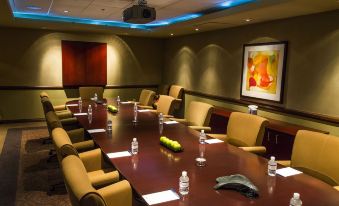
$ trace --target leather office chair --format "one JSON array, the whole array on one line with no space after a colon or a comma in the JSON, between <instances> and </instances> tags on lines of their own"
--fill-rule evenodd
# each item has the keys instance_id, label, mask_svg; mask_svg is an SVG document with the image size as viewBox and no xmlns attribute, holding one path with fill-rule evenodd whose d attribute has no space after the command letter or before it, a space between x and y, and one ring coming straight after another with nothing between
<instances>
[{"instance_id":1,"label":"leather office chair","mask_svg":"<svg viewBox=\"0 0 339 206\"><path fill-rule=\"evenodd\" d=\"M79 89L80 97L84 100L89 100L94 97L95 93L97 94L98 98L98 100L102 100L103 99L103 95L104 89L103 87L79 87Z\"/></svg>"},{"instance_id":2,"label":"leather office chair","mask_svg":"<svg viewBox=\"0 0 339 206\"><path fill-rule=\"evenodd\" d=\"M54 106L51 102L47 93L45 92L41 92L40 94L40 98L42 105L44 113L45 114L50 111L55 111L60 119L69 118L73 117L72 116L71 112L67 110L67 109L66 105L60 105Z\"/></svg>"},{"instance_id":3,"label":"leather office chair","mask_svg":"<svg viewBox=\"0 0 339 206\"><path fill-rule=\"evenodd\" d=\"M57 156L60 163L61 163L62 159L70 155L75 155L79 157L83 163L86 169L89 178L93 186L97 188L110 184L119 180L119 173L111 168L105 161L100 149L93 149L95 148L93 140L89 140L76 143L72 143L67 133L63 128L57 128L52 131L53 143L57 152Z\"/></svg>"},{"instance_id":4,"label":"leather office chair","mask_svg":"<svg viewBox=\"0 0 339 206\"><path fill-rule=\"evenodd\" d=\"M252 152L258 154L264 154L266 151L266 147L262 146L262 142L265 130L266 125L268 124L268 120L259 116L245 113L237 112L232 112L230 116L229 121L227 127L227 134L207 134L212 137L220 139L240 148L246 151Z\"/></svg>"},{"instance_id":5,"label":"leather office chair","mask_svg":"<svg viewBox=\"0 0 339 206\"><path fill-rule=\"evenodd\" d=\"M141 108L148 109L153 109L152 105L154 100L154 98L156 94L155 92L151 90L143 89L141 92L139 99L139 105L137 105Z\"/></svg>"},{"instance_id":6,"label":"leather office chair","mask_svg":"<svg viewBox=\"0 0 339 206\"><path fill-rule=\"evenodd\" d=\"M175 98L176 99L182 99L183 94L184 90L184 88L180 86L176 85L171 85L170 89L169 90L168 96L171 96Z\"/></svg>"},{"instance_id":7,"label":"leather office chair","mask_svg":"<svg viewBox=\"0 0 339 206\"><path fill-rule=\"evenodd\" d=\"M332 186L336 186L336 189L339 189L339 155L338 151L339 145L339 138L331 135L315 132L303 130L299 130L296 135L293 147L291 161L277 161L285 166L289 166L301 171L307 174L323 181Z\"/></svg>"},{"instance_id":8,"label":"leather office chair","mask_svg":"<svg viewBox=\"0 0 339 206\"><path fill-rule=\"evenodd\" d=\"M155 110L151 110L154 112L161 113L165 116L163 117L173 117L172 115L174 110L174 106L176 102L176 99L170 96L164 95L160 95L159 99L157 103L157 109Z\"/></svg>"},{"instance_id":9,"label":"leather office chair","mask_svg":"<svg viewBox=\"0 0 339 206\"><path fill-rule=\"evenodd\" d=\"M177 121L186 125L193 129L198 130L204 130L207 132L211 131L211 128L207 125L209 125L211 115L213 110L213 106L209 104L201 102L195 101L191 101L189 105L187 110L185 119L171 118L171 120Z\"/></svg>"},{"instance_id":10,"label":"leather office chair","mask_svg":"<svg viewBox=\"0 0 339 206\"><path fill-rule=\"evenodd\" d=\"M129 182L125 180L118 182L100 189L95 189L91 184L90 180L87 175L86 170L81 160L77 156L72 155L65 157L62 161L62 169L67 189L70 199L72 205L75 206L132 206L132 191Z\"/></svg>"}]
</instances>

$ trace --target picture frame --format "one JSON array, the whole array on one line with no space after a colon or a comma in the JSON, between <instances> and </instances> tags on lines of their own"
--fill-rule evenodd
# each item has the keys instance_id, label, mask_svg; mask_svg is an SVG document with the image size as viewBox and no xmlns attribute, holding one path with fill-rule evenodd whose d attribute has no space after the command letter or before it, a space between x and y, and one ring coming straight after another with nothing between
<instances>
[{"instance_id":1,"label":"picture frame","mask_svg":"<svg viewBox=\"0 0 339 206\"><path fill-rule=\"evenodd\" d=\"M243 60L241 84L241 99L245 99L251 101L267 102L282 103L283 101L283 96L285 75L287 55L287 51L288 41L282 41L280 42L273 42L253 44L245 44L243 47Z\"/></svg>"}]
</instances>

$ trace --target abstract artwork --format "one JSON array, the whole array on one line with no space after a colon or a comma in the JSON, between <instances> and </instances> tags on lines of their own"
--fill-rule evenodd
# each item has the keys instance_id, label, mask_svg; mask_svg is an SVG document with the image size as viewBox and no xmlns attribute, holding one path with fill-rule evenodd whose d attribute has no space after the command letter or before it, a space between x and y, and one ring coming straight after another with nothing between
<instances>
[{"instance_id":1,"label":"abstract artwork","mask_svg":"<svg viewBox=\"0 0 339 206\"><path fill-rule=\"evenodd\" d=\"M275 42L273 43L251 44L244 45L243 68L242 73L241 96L244 97L254 98L278 102L282 102L283 90L284 72L285 68L286 56L287 42Z\"/></svg>"}]
</instances>

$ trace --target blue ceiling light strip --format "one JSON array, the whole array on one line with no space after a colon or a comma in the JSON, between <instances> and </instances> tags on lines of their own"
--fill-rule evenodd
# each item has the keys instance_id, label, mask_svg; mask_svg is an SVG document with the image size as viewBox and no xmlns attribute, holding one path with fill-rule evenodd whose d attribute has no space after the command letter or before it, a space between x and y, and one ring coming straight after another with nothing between
<instances>
[{"instance_id":1,"label":"blue ceiling light strip","mask_svg":"<svg viewBox=\"0 0 339 206\"><path fill-rule=\"evenodd\" d=\"M150 31L155 28L167 26L169 25L187 21L198 18L204 15L223 10L238 6L244 4L251 3L257 0L227 0L223 2L216 5L216 7L211 8L201 11L198 13L193 13L158 21L156 21L146 24L138 24L126 23L121 21L105 20L94 19L84 18L65 16L56 15L51 13L47 14L42 13L34 12L19 11L15 6L14 0L9 0L13 15L16 18L29 19L46 21L61 22L75 23L84 24L97 25L114 27L125 28L129 28Z\"/></svg>"}]
</instances>

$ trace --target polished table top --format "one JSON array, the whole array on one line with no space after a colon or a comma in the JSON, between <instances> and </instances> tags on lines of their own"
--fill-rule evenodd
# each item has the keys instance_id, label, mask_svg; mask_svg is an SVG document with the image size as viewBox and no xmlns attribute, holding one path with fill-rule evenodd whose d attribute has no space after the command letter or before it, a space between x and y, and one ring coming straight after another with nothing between
<instances>
[{"instance_id":1,"label":"polished table top","mask_svg":"<svg viewBox=\"0 0 339 206\"><path fill-rule=\"evenodd\" d=\"M267 160L256 155L244 151L231 145L222 143L201 145L198 140L199 133L181 124L175 124L159 126L157 114L150 112L138 112L138 120L137 124L132 123L133 115L133 104L121 104L117 114L108 113L105 105L97 105L90 101L93 109L93 119L90 125L87 116L77 116L80 124L86 129L93 129L106 128L107 120L111 118L113 127L111 133L99 133L91 134L92 138L105 154L115 152L130 150L132 138L137 137L139 145L139 153L131 157L125 157L110 159L112 163L121 174L129 181L136 192L141 195L172 189L178 193L179 178L183 170L187 171L190 179L190 189L189 194L179 200L163 203L158 205L180 206L189 205L200 206L225 204L230 205L289 205L289 201L294 192L299 192L304 205L339 205L339 192L321 181L304 174L288 177L277 176L271 177L267 175ZM258 187L260 196L256 199L249 199L237 192L229 190L214 190L213 187L216 183L216 177L242 173ZM165 148L159 144L159 138L161 133L171 139L179 141L184 148L183 152L175 153ZM204 156L207 160L205 167L196 166L195 159L203 149L205 151ZM78 107L68 107L74 113L79 112ZM84 102L82 112L87 111L88 102ZM114 105L116 102L109 101L107 102Z\"/></svg>"}]
</instances>

